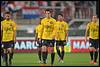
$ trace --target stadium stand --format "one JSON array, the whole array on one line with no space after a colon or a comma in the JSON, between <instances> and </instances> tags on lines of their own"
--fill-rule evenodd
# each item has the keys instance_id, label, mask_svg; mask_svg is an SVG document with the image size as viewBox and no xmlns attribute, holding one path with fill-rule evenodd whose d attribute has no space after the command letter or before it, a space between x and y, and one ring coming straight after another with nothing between
<instances>
[{"instance_id":1,"label":"stadium stand","mask_svg":"<svg viewBox=\"0 0 100 67\"><path fill-rule=\"evenodd\" d=\"M96 8L96 3L98 2L94 1L81 1L83 2L79 1L21 1L23 2L16 1L12 1L10 2L6 1L2 1L1 4L2 6L0 7L5 8L3 12L6 11L10 11L12 12L14 16L14 20L16 21L18 30L17 31L17 37L34 37L34 33L35 33L34 31L35 27L38 23L39 21L38 19L42 17L44 17L44 9L46 8L50 8L51 10L51 7L53 11L54 11L52 16L55 18L56 18L57 14L61 13L65 15L64 16L65 21L67 21L68 22L70 27L69 32L70 33L69 36L83 36L85 35L85 31L86 25L90 20L93 15L97 15L95 14L99 12L96 11L97 6ZM30 17L28 18L24 17L26 16ZM74 29L74 33L73 31ZM37 15L34 15L35 14Z\"/></svg>"}]
</instances>

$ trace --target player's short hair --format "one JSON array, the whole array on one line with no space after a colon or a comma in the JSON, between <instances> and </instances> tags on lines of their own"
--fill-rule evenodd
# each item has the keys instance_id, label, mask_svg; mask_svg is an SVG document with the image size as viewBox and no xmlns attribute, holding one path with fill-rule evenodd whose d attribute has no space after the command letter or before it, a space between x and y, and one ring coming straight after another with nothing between
<instances>
[{"instance_id":1,"label":"player's short hair","mask_svg":"<svg viewBox=\"0 0 100 67\"><path fill-rule=\"evenodd\" d=\"M43 18L40 18L41 21Z\"/></svg>"},{"instance_id":2,"label":"player's short hair","mask_svg":"<svg viewBox=\"0 0 100 67\"><path fill-rule=\"evenodd\" d=\"M8 12L8 11L3 14L5 15L6 14L10 14L11 16L11 12Z\"/></svg>"},{"instance_id":3,"label":"player's short hair","mask_svg":"<svg viewBox=\"0 0 100 67\"><path fill-rule=\"evenodd\" d=\"M45 12L48 11L51 13L52 13L52 9L45 9Z\"/></svg>"},{"instance_id":4,"label":"player's short hair","mask_svg":"<svg viewBox=\"0 0 100 67\"><path fill-rule=\"evenodd\" d=\"M96 14L95 16L94 14L92 18L96 18L95 17L97 18Z\"/></svg>"},{"instance_id":5,"label":"player's short hair","mask_svg":"<svg viewBox=\"0 0 100 67\"><path fill-rule=\"evenodd\" d=\"M61 14L57 14L63 17L63 14L59 13Z\"/></svg>"}]
</instances>

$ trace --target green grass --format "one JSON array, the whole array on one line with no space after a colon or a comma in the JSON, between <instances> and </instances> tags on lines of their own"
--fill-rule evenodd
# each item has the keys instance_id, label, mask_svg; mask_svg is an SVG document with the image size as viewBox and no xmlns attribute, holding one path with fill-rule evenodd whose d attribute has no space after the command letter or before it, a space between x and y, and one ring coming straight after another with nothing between
<instances>
[{"instance_id":1,"label":"green grass","mask_svg":"<svg viewBox=\"0 0 100 67\"><path fill-rule=\"evenodd\" d=\"M56 53L55 58L54 66L99 66L99 57L97 61L98 61L98 65L90 64L89 65L90 58L89 53L66 53L64 59L64 63L58 62L58 57ZM41 66L41 64L37 62L39 61L38 56L36 53L15 53L14 56L13 62L13 66ZM48 58L48 64L47 62L46 66L50 65L50 60L51 62L50 58L51 60L51 56L49 53ZM4 66L4 63L1 59L1 65Z\"/></svg>"}]
</instances>

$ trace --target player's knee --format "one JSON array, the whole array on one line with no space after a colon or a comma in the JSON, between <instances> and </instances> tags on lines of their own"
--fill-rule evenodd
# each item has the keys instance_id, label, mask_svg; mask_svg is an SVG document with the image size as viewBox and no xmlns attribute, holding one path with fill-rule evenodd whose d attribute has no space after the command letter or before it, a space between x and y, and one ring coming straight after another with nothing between
<instances>
[{"instance_id":1,"label":"player's knee","mask_svg":"<svg viewBox=\"0 0 100 67\"><path fill-rule=\"evenodd\" d=\"M7 53L7 51L8 50L4 49L4 53Z\"/></svg>"},{"instance_id":2,"label":"player's knee","mask_svg":"<svg viewBox=\"0 0 100 67\"><path fill-rule=\"evenodd\" d=\"M9 53L12 53L13 51L13 49L12 48L8 48Z\"/></svg>"},{"instance_id":3,"label":"player's knee","mask_svg":"<svg viewBox=\"0 0 100 67\"><path fill-rule=\"evenodd\" d=\"M89 51L93 51L93 48L91 47L89 47Z\"/></svg>"},{"instance_id":4,"label":"player's knee","mask_svg":"<svg viewBox=\"0 0 100 67\"><path fill-rule=\"evenodd\" d=\"M46 46L42 46L42 52L46 52L47 49Z\"/></svg>"}]
</instances>

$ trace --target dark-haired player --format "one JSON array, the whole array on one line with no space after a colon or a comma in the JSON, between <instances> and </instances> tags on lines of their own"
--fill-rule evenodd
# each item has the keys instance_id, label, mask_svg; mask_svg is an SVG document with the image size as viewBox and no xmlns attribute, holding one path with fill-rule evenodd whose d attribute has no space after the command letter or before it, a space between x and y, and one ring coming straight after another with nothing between
<instances>
[{"instance_id":1,"label":"dark-haired player","mask_svg":"<svg viewBox=\"0 0 100 67\"><path fill-rule=\"evenodd\" d=\"M63 63L64 53L64 47L66 44L66 39L68 39L68 23L64 21L64 18L62 14L59 14L57 18L57 20L54 27L54 32L55 36L54 34L56 42L56 47L59 58L62 63ZM59 48L59 47L61 47L61 53Z\"/></svg>"},{"instance_id":2,"label":"dark-haired player","mask_svg":"<svg viewBox=\"0 0 100 67\"><path fill-rule=\"evenodd\" d=\"M97 21L97 16L93 16L92 19L92 21L87 24L86 33L85 38L86 36L86 40L87 42L87 37L89 32L89 38L90 48L89 46L91 60L90 63L93 64L97 64L97 60L99 48L99 25Z\"/></svg>"},{"instance_id":3,"label":"dark-haired player","mask_svg":"<svg viewBox=\"0 0 100 67\"><path fill-rule=\"evenodd\" d=\"M42 61L41 57L42 53L41 55L42 50L41 52L42 43L42 39L40 39L42 36L41 32L42 33L43 26L42 28L41 21L42 18L40 18L40 22L39 23L36 27L35 32L36 32L35 37L35 41L37 42L38 46L38 50L39 62L40 64Z\"/></svg>"},{"instance_id":4,"label":"dark-haired player","mask_svg":"<svg viewBox=\"0 0 100 67\"><path fill-rule=\"evenodd\" d=\"M46 9L45 12L45 19L44 17L41 21L41 26L42 24L43 28L42 32L43 30L42 35L42 42L43 40L42 45L42 51L43 63L46 63L46 61L48 53L47 50L48 52L48 47L51 47L51 65L53 65L54 61L55 54L54 49L53 35L54 26L56 21L55 19L51 17L51 13L52 13L50 9Z\"/></svg>"},{"instance_id":5,"label":"dark-haired player","mask_svg":"<svg viewBox=\"0 0 100 67\"><path fill-rule=\"evenodd\" d=\"M16 23L15 22L11 20L11 13L9 12L5 12L4 17L6 19L2 21L1 24L2 40L2 43L4 51L5 65L8 66L9 65L10 66L12 62L11 61L13 57L13 54L14 44L16 40ZM8 53L9 55L9 60L8 57Z\"/></svg>"}]
</instances>

